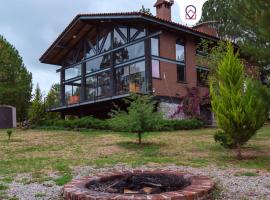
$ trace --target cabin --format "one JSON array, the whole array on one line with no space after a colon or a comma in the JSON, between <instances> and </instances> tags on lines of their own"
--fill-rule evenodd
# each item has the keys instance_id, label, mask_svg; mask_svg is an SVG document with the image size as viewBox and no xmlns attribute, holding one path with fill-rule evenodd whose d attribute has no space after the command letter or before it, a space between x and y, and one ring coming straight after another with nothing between
<instances>
[{"instance_id":1,"label":"cabin","mask_svg":"<svg viewBox=\"0 0 270 200\"><path fill-rule=\"evenodd\" d=\"M42 63L55 65L59 66L60 86L61 94L60 105L48 111L55 112L60 112L62 116L68 115L106 117L112 108L113 104L121 104L123 99L132 93L151 94L159 101L158 109L165 113L165 117L185 118L181 113L174 114L181 103L182 99L190 89L197 88L199 95L203 96L208 94L207 77L208 71L206 62L201 62L204 56L196 47L204 39L215 41L219 40L215 31L205 23L191 28L171 20L171 8L175 2L171 0L156 0L156 16L141 12L100 13L94 14L78 14L43 55L40 59ZM211 118L211 113L207 112L208 117Z\"/></svg>"}]
</instances>

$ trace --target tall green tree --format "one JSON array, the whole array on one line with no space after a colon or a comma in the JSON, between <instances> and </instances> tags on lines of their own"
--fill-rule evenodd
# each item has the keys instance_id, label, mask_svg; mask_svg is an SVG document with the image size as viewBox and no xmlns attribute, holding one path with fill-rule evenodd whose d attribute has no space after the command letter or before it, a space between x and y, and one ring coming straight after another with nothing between
<instances>
[{"instance_id":1,"label":"tall green tree","mask_svg":"<svg viewBox=\"0 0 270 200\"><path fill-rule=\"evenodd\" d=\"M18 121L22 121L26 119L28 110L30 104L32 88L32 74L28 71L23 63L22 59L15 47L10 44L3 36L0 36L0 105L11 105L17 108L17 115Z\"/></svg>"},{"instance_id":2,"label":"tall green tree","mask_svg":"<svg viewBox=\"0 0 270 200\"><path fill-rule=\"evenodd\" d=\"M256 134L257 130L261 128L267 119L269 108L269 101L267 101L268 89L259 82L246 76L244 72L244 65L238 57L238 54L234 54L234 50L232 44L228 43L227 47L227 51L224 57L218 65L215 81L211 81L210 86L212 108L215 114L219 128L222 129L223 138L233 146L237 146L237 158L242 159L241 147L246 143Z\"/></svg>"},{"instance_id":3,"label":"tall green tree","mask_svg":"<svg viewBox=\"0 0 270 200\"><path fill-rule=\"evenodd\" d=\"M42 120L44 119L45 115L45 107L43 99L43 96L40 89L39 85L37 84L35 91L34 98L32 102L32 104L29 110L29 120L32 125L36 125L37 124Z\"/></svg>"},{"instance_id":4,"label":"tall green tree","mask_svg":"<svg viewBox=\"0 0 270 200\"><path fill-rule=\"evenodd\" d=\"M229 38L238 44L241 48L241 54L244 54L249 60L251 62L261 67L262 72L265 76L261 78L265 81L267 75L269 77L270 69L270 4L270 0L208 0L205 4L203 11L203 16L202 21L212 21L216 22L212 24L218 31L219 35L225 38Z\"/></svg>"},{"instance_id":5,"label":"tall green tree","mask_svg":"<svg viewBox=\"0 0 270 200\"><path fill-rule=\"evenodd\" d=\"M151 96L134 94L131 97L126 99L126 102L129 106L126 111L118 109L112 111L112 117L109 121L110 126L115 130L120 131L124 131L138 134L138 141L140 145L142 142L142 136L146 131L150 131L159 127L162 119L162 115L155 111L155 103Z\"/></svg>"},{"instance_id":6,"label":"tall green tree","mask_svg":"<svg viewBox=\"0 0 270 200\"><path fill-rule=\"evenodd\" d=\"M50 109L55 107L60 106L60 84L54 84L49 91L45 100L45 107L46 109ZM47 112L45 117L47 118L45 119L56 119L60 118L59 113L51 113Z\"/></svg>"}]
</instances>

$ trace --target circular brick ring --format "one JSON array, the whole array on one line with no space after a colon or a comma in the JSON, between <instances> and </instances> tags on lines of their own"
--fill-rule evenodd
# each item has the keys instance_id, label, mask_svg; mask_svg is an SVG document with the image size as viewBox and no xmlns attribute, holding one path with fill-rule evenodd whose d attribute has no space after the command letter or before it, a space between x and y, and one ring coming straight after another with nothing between
<instances>
[{"instance_id":1,"label":"circular brick ring","mask_svg":"<svg viewBox=\"0 0 270 200\"><path fill-rule=\"evenodd\" d=\"M63 192L65 200L114 200L112 199L121 200L163 200L167 199L176 200L203 200L208 199L211 192L214 187L214 182L210 178L203 176L195 176L189 175L185 173L174 171L163 170L153 171L149 171L135 170L133 171L110 172L99 174L100 175L86 177L74 180L64 186ZM87 188L87 184L92 181L103 181L116 178L130 173L165 173L179 175L187 175L192 184L188 186L181 190L174 191L157 194L152 194L148 195L144 194L125 194L107 193L90 190Z\"/></svg>"}]
</instances>

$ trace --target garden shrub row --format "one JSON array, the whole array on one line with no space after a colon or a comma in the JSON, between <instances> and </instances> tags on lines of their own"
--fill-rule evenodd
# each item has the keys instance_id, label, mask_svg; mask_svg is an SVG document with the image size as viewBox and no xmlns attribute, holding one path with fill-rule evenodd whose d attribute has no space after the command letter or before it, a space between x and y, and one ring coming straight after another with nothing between
<instances>
[{"instance_id":1,"label":"garden shrub row","mask_svg":"<svg viewBox=\"0 0 270 200\"><path fill-rule=\"evenodd\" d=\"M40 128L50 129L50 128L58 130L59 129L71 130L84 129L108 130L112 130L110 126L109 120L103 120L92 117L84 117L84 118L68 120L50 120L42 121L39 125ZM157 123L160 123L158 130L151 130L154 131L163 131L184 130L189 130L202 128L204 126L203 122L195 119L190 119L192 120L162 120ZM112 129L116 131L126 131L123 126L123 130L118 130Z\"/></svg>"},{"instance_id":2,"label":"garden shrub row","mask_svg":"<svg viewBox=\"0 0 270 200\"><path fill-rule=\"evenodd\" d=\"M102 120L92 117L84 117L84 118L68 120L47 120L43 121L38 125L41 127L56 127L65 129L69 130L76 129L92 129L103 130L107 130L111 129L109 127L108 121L104 120Z\"/></svg>"}]
</instances>

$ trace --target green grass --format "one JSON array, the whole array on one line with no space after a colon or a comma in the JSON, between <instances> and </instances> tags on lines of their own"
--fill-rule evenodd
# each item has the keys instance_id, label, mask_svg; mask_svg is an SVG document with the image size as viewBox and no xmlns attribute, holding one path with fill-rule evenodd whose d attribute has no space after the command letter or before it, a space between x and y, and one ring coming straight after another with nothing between
<instances>
[{"instance_id":1,"label":"green grass","mask_svg":"<svg viewBox=\"0 0 270 200\"><path fill-rule=\"evenodd\" d=\"M0 191L4 191L8 189L8 186L3 184L0 184Z\"/></svg>"},{"instance_id":2,"label":"green grass","mask_svg":"<svg viewBox=\"0 0 270 200\"><path fill-rule=\"evenodd\" d=\"M149 133L143 134L143 145L137 145L137 135L128 133L118 133L107 131L85 131L81 132L67 131L35 130L22 131L18 130L15 131L10 142L7 141L5 131L0 130L0 176L4 176L7 180L2 182L7 183L11 181L13 176L19 173L32 173L34 181L39 182L50 180L47 174L54 171L63 177L56 181L60 184L69 180L71 176L73 167L78 166L94 165L98 166L111 165L119 163L125 163L134 166L146 165L154 163L158 165L169 164L173 164L198 167L204 167L213 164L223 168L229 167L253 169L261 169L270 171L270 126L266 126L258 132L258 133L243 149L244 160L240 161L235 158L235 151L224 149L218 144L214 142L213 137L216 129L205 129L189 131L184 131Z\"/></svg>"},{"instance_id":3,"label":"green grass","mask_svg":"<svg viewBox=\"0 0 270 200\"><path fill-rule=\"evenodd\" d=\"M36 193L35 196L37 198L41 198L47 195L45 194L47 193Z\"/></svg>"},{"instance_id":4,"label":"green grass","mask_svg":"<svg viewBox=\"0 0 270 200\"><path fill-rule=\"evenodd\" d=\"M234 175L236 176L242 176L253 177L258 176L258 174L253 172L239 172Z\"/></svg>"},{"instance_id":5,"label":"green grass","mask_svg":"<svg viewBox=\"0 0 270 200\"><path fill-rule=\"evenodd\" d=\"M71 181L73 177L71 176L73 175L67 174L66 174L62 176L61 177L54 180L56 184L56 185L61 186L62 186Z\"/></svg>"}]
</instances>

